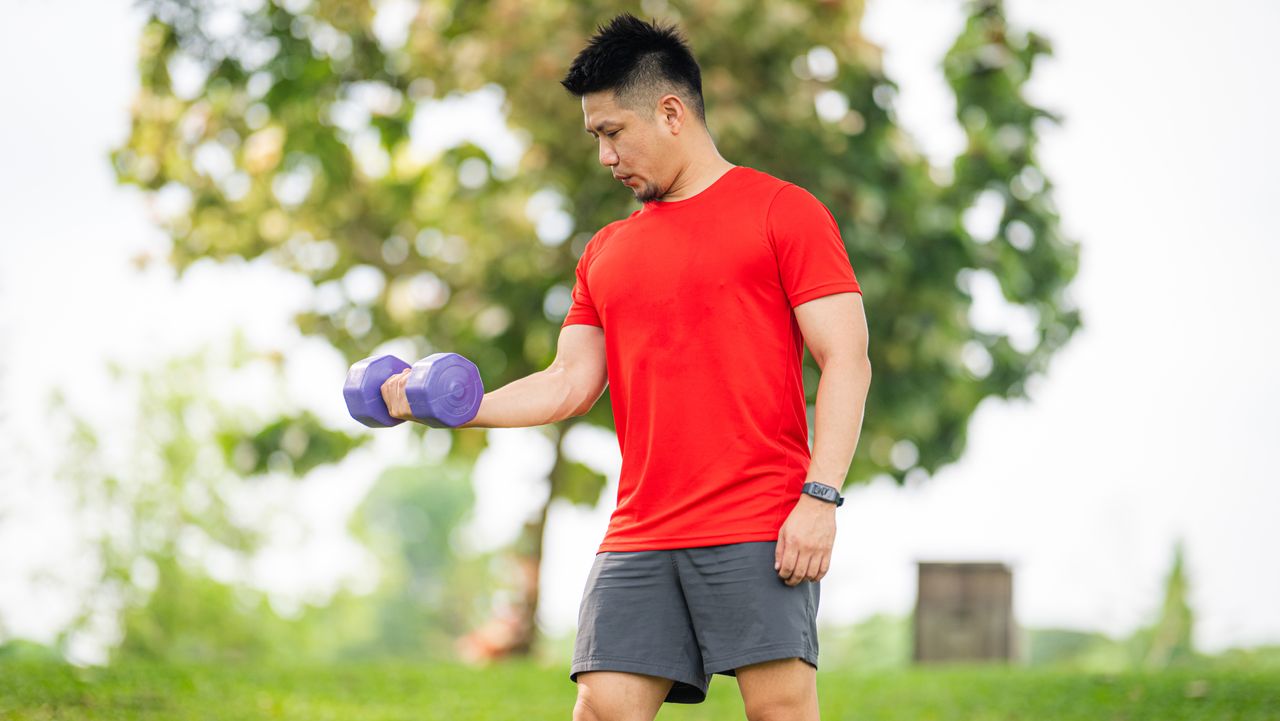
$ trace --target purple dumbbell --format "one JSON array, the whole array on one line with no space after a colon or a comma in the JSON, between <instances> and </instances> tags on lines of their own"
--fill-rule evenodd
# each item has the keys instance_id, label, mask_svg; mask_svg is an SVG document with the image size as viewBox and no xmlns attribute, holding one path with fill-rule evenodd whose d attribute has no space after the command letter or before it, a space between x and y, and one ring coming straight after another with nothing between
<instances>
[{"instance_id":1,"label":"purple dumbbell","mask_svg":"<svg viewBox=\"0 0 1280 721\"><path fill-rule=\"evenodd\" d=\"M427 425L435 427L455 427L473 419L477 412L484 392L478 369L467 359L455 353L435 353L411 366L393 355L371 357L358 362L351 367L344 386L344 396L350 413L354 419L369 427L392 427L404 421L391 416L382 398L381 387L390 377L412 368L406 386L406 394L413 416Z\"/></svg>"}]
</instances>

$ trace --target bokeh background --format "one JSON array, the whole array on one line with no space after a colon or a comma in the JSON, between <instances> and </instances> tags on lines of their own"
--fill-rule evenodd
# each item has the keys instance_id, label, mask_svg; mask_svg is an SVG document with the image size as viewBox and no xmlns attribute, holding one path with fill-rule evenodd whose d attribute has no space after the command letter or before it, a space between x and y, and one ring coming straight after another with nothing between
<instances>
[{"instance_id":1,"label":"bokeh background","mask_svg":"<svg viewBox=\"0 0 1280 721\"><path fill-rule=\"evenodd\" d=\"M547 366L567 304L574 262L594 230L636 207L598 164L577 103L556 82L594 26L621 10L681 23L702 65L709 123L725 158L804 185L833 209L866 295L875 377L820 608L824 659L858 669L907 666L917 561L1000 561L1012 567L1020 663L1109 672L1233 657L1264 665L1280 643L1280 497L1271 444L1280 432L1275 277L1280 261L1274 209L1280 158L1279 6L1258 0L1215 3L1117 1L646 3L240 0L115 2L3 0L0 51L7 69L0 162L0 655L54 657L87 667L128 659L398 658L470 663L521 656L567 667L582 587L615 500L619 458L607 394L587 416L540 429L364 429L349 418L338 391L350 362L384 351L409 359L448 349L475 359L490 389ZM810 404L818 374L806 357Z\"/></svg>"}]
</instances>

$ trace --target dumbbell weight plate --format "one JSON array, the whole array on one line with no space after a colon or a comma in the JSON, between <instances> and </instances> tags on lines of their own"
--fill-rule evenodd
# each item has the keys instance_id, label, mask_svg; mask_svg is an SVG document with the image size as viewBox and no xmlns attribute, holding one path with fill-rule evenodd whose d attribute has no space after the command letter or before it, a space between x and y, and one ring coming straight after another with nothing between
<instances>
[{"instance_id":1,"label":"dumbbell weight plate","mask_svg":"<svg viewBox=\"0 0 1280 721\"><path fill-rule=\"evenodd\" d=\"M412 367L392 354L367 358L358 362L352 366L345 382L343 393L349 411L353 418L366 426L376 428L390 427L400 424L403 420L391 416L381 395L381 388L388 378Z\"/></svg>"},{"instance_id":2,"label":"dumbbell weight plate","mask_svg":"<svg viewBox=\"0 0 1280 721\"><path fill-rule=\"evenodd\" d=\"M456 353L435 353L414 363L406 385L407 398L414 417L433 427L455 427L473 419L478 411L484 392L482 381L478 369L471 361Z\"/></svg>"}]
</instances>

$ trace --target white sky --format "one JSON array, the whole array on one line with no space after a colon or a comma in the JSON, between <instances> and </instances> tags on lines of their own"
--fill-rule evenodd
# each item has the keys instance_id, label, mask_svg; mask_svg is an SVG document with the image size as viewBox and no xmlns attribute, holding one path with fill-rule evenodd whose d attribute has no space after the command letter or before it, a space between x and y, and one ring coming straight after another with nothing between
<instances>
[{"instance_id":1,"label":"white sky","mask_svg":"<svg viewBox=\"0 0 1280 721\"><path fill-rule=\"evenodd\" d=\"M819 616L824 623L852 621L876 612L906 613L913 605L915 560L1005 560L1015 568L1015 609L1020 623L1127 632L1152 618L1176 536L1186 538L1198 643L1207 650L1280 641L1280 485L1268 450L1279 431L1274 280L1280 264L1276 227L1280 47L1270 37L1280 25L1280 7L1268 2L1164 3L1158 13L1137 1L1010 1L1010 18L1051 38L1057 55L1039 66L1029 94L1033 101L1066 114L1066 125L1043 138L1040 154L1069 234L1085 244L1075 292L1088 326L1058 357L1030 403L987 402L973 419L966 459L921 485L902 489L883 483L852 490L840 514L834 561L824 584ZM55 385L116 444L133 413L100 369L109 356L142 363L224 340L232 326L243 326L255 346L283 349L291 363L287 402L312 409L337 424L349 422L336 389L346 370L337 354L288 330L287 317L309 297L306 285L268 267L202 268L181 288L164 272L133 280L126 261L139 250L164 248L139 195L114 185L105 153L126 136L140 19L122 2L5 0L0 45L12 100L0 107L0 574L0 634L46 640L67 618L88 568L54 470L60 456L41 399ZM385 462L405 457L405 433L378 431L376 447L291 489L268 483L267 507L292 510L272 525L277 543L245 573L287 611L301 601L322 599L340 582L366 588L373 581L365 554L341 532L345 516ZM873 1L864 30L886 48L888 72L901 86L898 115L937 164L946 163L962 142L938 62L962 21L958 3L935 0ZM574 452L613 473L603 503L593 511L554 505L548 534L540 622L551 634L572 631L585 578L613 505L619 454L613 436L585 433ZM544 497L551 450L536 430L497 430L475 476L480 512L464 536L473 547L493 548L512 540L522 518ZM238 398L265 413L264 379L218 379L221 398ZM77 650L86 661L98 658L111 630ZM1000 301L981 297L976 315L1001 319ZM208 557L216 574L236 573L222 558Z\"/></svg>"}]
</instances>

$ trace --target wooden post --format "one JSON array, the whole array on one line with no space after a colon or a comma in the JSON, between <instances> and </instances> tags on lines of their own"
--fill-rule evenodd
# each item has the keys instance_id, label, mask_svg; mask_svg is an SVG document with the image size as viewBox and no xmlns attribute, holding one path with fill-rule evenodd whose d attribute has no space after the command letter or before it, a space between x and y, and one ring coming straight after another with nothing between
<instances>
[{"instance_id":1,"label":"wooden post","mask_svg":"<svg viewBox=\"0 0 1280 721\"><path fill-rule=\"evenodd\" d=\"M1012 661L1015 657L1015 627L1012 605L1012 572L1003 563L947 563L919 562L917 602L914 615L914 662L919 663L962 661Z\"/></svg>"}]
</instances>

